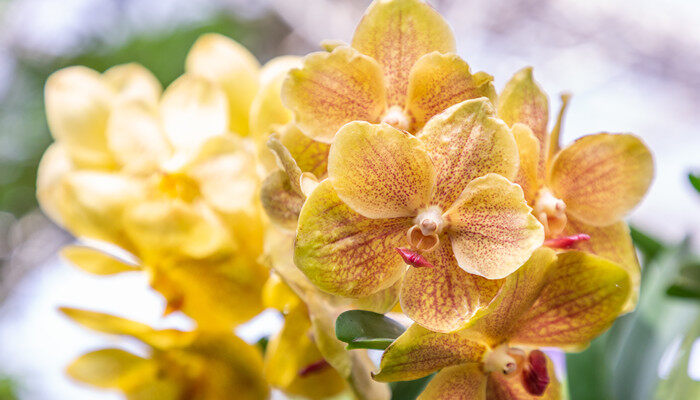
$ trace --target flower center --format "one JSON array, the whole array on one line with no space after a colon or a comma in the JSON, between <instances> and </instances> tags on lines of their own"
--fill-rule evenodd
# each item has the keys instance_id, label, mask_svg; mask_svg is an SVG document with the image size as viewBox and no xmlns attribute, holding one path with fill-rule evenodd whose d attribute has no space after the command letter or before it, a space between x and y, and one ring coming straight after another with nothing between
<instances>
[{"instance_id":1,"label":"flower center","mask_svg":"<svg viewBox=\"0 0 700 400\"><path fill-rule=\"evenodd\" d=\"M396 106L391 106L385 113L381 120L381 121L390 125L398 129L405 131L409 129L410 125L410 118L400 107Z\"/></svg>"},{"instance_id":2,"label":"flower center","mask_svg":"<svg viewBox=\"0 0 700 400\"><path fill-rule=\"evenodd\" d=\"M442 217L442 210L436 206L430 206L420 212L414 220L414 225L407 231L408 240L411 248L423 252L428 252L433 250L439 245L439 235L443 230L445 223Z\"/></svg>"},{"instance_id":3,"label":"flower center","mask_svg":"<svg viewBox=\"0 0 700 400\"><path fill-rule=\"evenodd\" d=\"M558 236L564 229L567 223L566 206L562 200L555 197L550 190L546 188L542 188L538 192L535 199L533 207L533 212L537 219L541 222L544 227L546 237L550 238Z\"/></svg>"},{"instance_id":4,"label":"flower center","mask_svg":"<svg viewBox=\"0 0 700 400\"><path fill-rule=\"evenodd\" d=\"M530 394L536 396L541 396L545 392L550 380L547 364L547 359L543 352L539 350L531 350L528 355L521 349L508 347L508 344L503 344L489 351L484 357L483 362L483 369L485 373L501 373L509 378L520 375L523 387Z\"/></svg>"},{"instance_id":5,"label":"flower center","mask_svg":"<svg viewBox=\"0 0 700 400\"><path fill-rule=\"evenodd\" d=\"M171 198L175 198L190 202L196 198L199 194L199 185L194 180L183 173L162 173L160 180L158 183L158 187L162 193Z\"/></svg>"}]
</instances>

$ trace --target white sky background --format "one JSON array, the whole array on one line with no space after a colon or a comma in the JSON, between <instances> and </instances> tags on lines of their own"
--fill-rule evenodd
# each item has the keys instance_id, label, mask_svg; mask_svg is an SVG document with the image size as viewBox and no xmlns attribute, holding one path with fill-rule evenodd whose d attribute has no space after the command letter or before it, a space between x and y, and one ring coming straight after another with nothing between
<instances>
[{"instance_id":1,"label":"white sky background","mask_svg":"<svg viewBox=\"0 0 700 400\"><path fill-rule=\"evenodd\" d=\"M567 91L574 93L562 136L565 143L582 135L602 131L636 133L645 140L655 153L656 177L650 193L630 219L635 224L669 240L678 240L688 233L700 234L700 199L687 184L687 171L700 168L700 66L700 3L680 0L590 1L563 0L519 1L520 8L503 6L507 1L437 1L438 7L455 28L460 53L476 71L484 70L493 75L499 90L515 71L528 64L535 67L535 76L550 95L552 114L559 108L558 92ZM85 330L60 317L55 308L61 305L76 306L118 314L161 327L187 327L190 321L176 317L161 319L162 299L149 290L143 274L126 274L115 278L93 277L64 264L56 257L26 276L0 310L0 371L17 377L24 385L23 400L61 400L116 399L120 396L79 386L66 379L61 371L68 362L84 352L109 344L139 350L136 345ZM5 21L0 21L0 95L14 65L11 59L3 56L8 46L20 46L51 56L64 54L94 34L117 42L132 32L203 19L225 6L255 4L254 9L240 8L252 14L269 5L296 28L296 35L312 43L329 38L348 40L367 1L331 0L298 1L282 0L228 2L213 0L124 1L131 17L128 28L113 18L114 10L103 5L115 3L97 0L17 0L0 4L6 8ZM270 314L246 327L242 334L251 341L279 325L279 320Z\"/></svg>"}]
</instances>

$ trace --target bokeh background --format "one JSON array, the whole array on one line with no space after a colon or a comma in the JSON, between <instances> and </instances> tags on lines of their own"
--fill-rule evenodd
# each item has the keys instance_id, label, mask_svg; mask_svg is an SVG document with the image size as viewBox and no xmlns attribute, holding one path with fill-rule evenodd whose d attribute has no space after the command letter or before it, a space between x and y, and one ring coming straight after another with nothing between
<instances>
[{"instance_id":1,"label":"bokeh background","mask_svg":"<svg viewBox=\"0 0 700 400\"><path fill-rule=\"evenodd\" d=\"M656 177L650 193L631 218L646 271L639 309L621 320L584 353L566 357L572 399L599 399L700 398L700 298L700 264L693 255L700 247L700 195L688 181L688 173L700 173L700 2L684 0L489 0L431 0L455 29L460 54L474 69L492 73L499 90L516 70L528 64L534 67L536 78L550 95L552 114L559 108L559 92L574 93L565 124L563 142L597 131L632 132L642 137L655 153ZM349 40L353 29L370 0L0 0L0 400L119 399L118 394L95 391L67 379L62 368L78 355L108 343L138 351L137 345L89 332L63 319L55 310L59 305L76 306L114 313L162 327L187 327L192 324L183 316L160 317L164 301L148 288L145 276L126 274L111 278L93 277L61 261L56 250L73 239L41 214L34 198L37 163L50 140L43 108L43 86L48 74L64 66L80 64L102 71L115 64L136 61L153 71L165 86L182 73L185 54L198 35L208 32L222 33L244 44L263 62L279 54L302 54L316 50L321 39ZM245 340L254 341L278 328L280 320L273 312L267 312L239 329Z\"/></svg>"}]
</instances>

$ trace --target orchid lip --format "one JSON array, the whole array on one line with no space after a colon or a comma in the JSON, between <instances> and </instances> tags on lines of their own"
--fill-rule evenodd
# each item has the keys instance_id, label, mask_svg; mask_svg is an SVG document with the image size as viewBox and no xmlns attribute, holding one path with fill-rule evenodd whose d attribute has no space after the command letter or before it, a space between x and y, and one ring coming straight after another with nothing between
<instances>
[{"instance_id":1,"label":"orchid lip","mask_svg":"<svg viewBox=\"0 0 700 400\"><path fill-rule=\"evenodd\" d=\"M560 234L563 230L567 223L566 206L564 201L554 196L552 192L547 188L543 187L538 192L534 201L533 208L533 213L545 228L545 233L547 237L554 237Z\"/></svg>"},{"instance_id":2,"label":"orchid lip","mask_svg":"<svg viewBox=\"0 0 700 400\"><path fill-rule=\"evenodd\" d=\"M310 364L302 368L298 373L299 377L304 377L312 374L320 372L331 366L324 358L318 361Z\"/></svg>"},{"instance_id":3,"label":"orchid lip","mask_svg":"<svg viewBox=\"0 0 700 400\"><path fill-rule=\"evenodd\" d=\"M392 126L397 129L407 131L410 126L410 118L400 107L396 106L391 106L382 117L381 122L386 123Z\"/></svg>"},{"instance_id":4,"label":"orchid lip","mask_svg":"<svg viewBox=\"0 0 700 400\"><path fill-rule=\"evenodd\" d=\"M590 240L590 235L583 233L552 239L548 239L544 241L544 246L557 249L569 249L575 246L576 244Z\"/></svg>"},{"instance_id":5,"label":"orchid lip","mask_svg":"<svg viewBox=\"0 0 700 400\"><path fill-rule=\"evenodd\" d=\"M402 248L395 248L406 264L407 264L413 267L420 268L426 267L430 268L434 268L434 265L428 261L426 258L416 251L408 249Z\"/></svg>"}]
</instances>

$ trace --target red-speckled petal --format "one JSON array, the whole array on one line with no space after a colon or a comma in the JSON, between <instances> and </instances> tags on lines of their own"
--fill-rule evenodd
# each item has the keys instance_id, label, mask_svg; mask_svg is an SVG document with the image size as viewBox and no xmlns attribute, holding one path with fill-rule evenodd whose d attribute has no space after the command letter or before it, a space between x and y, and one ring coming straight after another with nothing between
<instances>
[{"instance_id":1,"label":"red-speckled petal","mask_svg":"<svg viewBox=\"0 0 700 400\"><path fill-rule=\"evenodd\" d=\"M455 42L451 29L440 15L422 0L384 0L373 2L357 27L351 45L361 52L375 59L381 66L387 81L389 105L404 106L410 71L415 62L422 56L434 51L445 53L455 51Z\"/></svg>"},{"instance_id":2,"label":"red-speckled petal","mask_svg":"<svg viewBox=\"0 0 700 400\"><path fill-rule=\"evenodd\" d=\"M404 281L401 294L401 306L403 310L412 320L429 329L438 332L451 332L462 328L471 320L474 315L488 305L497 292L501 284L500 280L489 280L466 272L458 266L448 239L443 237L438 248L425 256L429 262L433 264L435 268L409 268Z\"/></svg>"},{"instance_id":3,"label":"red-speckled petal","mask_svg":"<svg viewBox=\"0 0 700 400\"><path fill-rule=\"evenodd\" d=\"M514 182L521 186L528 204L532 204L539 189L543 182L539 177L538 172L538 165L540 158L539 142L530 128L523 124L517 123L512 126L512 132L517 144L520 161L517 175Z\"/></svg>"},{"instance_id":4,"label":"red-speckled petal","mask_svg":"<svg viewBox=\"0 0 700 400\"><path fill-rule=\"evenodd\" d=\"M348 297L363 297L389 287L404 273L405 265L395 248L405 245L407 240L405 232L411 225L410 218L378 219L368 219L355 212L341 201L328 180L324 180L311 194L301 210L297 232L295 252L295 263L316 286L330 293Z\"/></svg>"},{"instance_id":5,"label":"red-speckled petal","mask_svg":"<svg viewBox=\"0 0 700 400\"><path fill-rule=\"evenodd\" d=\"M424 391L418 398L418 400L491 400L486 394L487 377L481 370L480 364L474 363L461 365L447 368L438 373L429 383Z\"/></svg>"},{"instance_id":6,"label":"red-speckled petal","mask_svg":"<svg viewBox=\"0 0 700 400\"><path fill-rule=\"evenodd\" d=\"M530 212L531 208L526 204L521 187L496 174L490 174L473 180L469 183L460 197L445 214L448 230L455 256L461 268L470 273L493 279L504 278L519 268L544 241L544 228Z\"/></svg>"},{"instance_id":7,"label":"red-speckled petal","mask_svg":"<svg viewBox=\"0 0 700 400\"><path fill-rule=\"evenodd\" d=\"M435 165L437 176L436 190L432 202L446 209L450 207L471 180L489 173L497 173L511 180L516 176L518 164L518 152L515 140L506 125L494 116L494 109L486 98L480 98L463 102L453 106L428 121L419 137L426 144L426 148Z\"/></svg>"}]
</instances>

